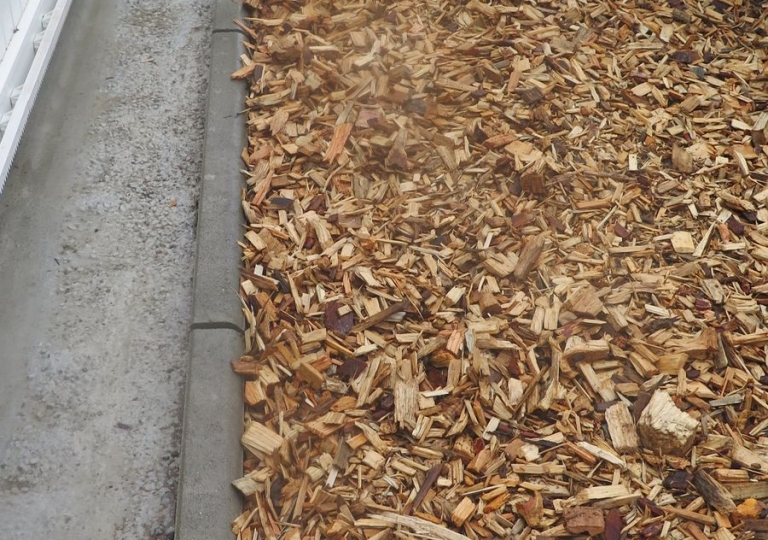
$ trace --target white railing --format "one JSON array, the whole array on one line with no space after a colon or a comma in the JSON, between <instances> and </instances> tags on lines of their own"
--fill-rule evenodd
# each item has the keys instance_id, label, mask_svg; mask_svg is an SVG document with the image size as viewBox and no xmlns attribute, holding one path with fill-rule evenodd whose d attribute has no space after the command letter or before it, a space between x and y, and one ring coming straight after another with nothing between
<instances>
[{"instance_id":1,"label":"white railing","mask_svg":"<svg viewBox=\"0 0 768 540\"><path fill-rule=\"evenodd\" d=\"M10 42L12 36L21 18L21 15L29 0L0 0L0 58Z\"/></svg>"},{"instance_id":2,"label":"white railing","mask_svg":"<svg viewBox=\"0 0 768 540\"><path fill-rule=\"evenodd\" d=\"M0 0L0 192L4 184L26 123L70 6L72 0Z\"/></svg>"}]
</instances>

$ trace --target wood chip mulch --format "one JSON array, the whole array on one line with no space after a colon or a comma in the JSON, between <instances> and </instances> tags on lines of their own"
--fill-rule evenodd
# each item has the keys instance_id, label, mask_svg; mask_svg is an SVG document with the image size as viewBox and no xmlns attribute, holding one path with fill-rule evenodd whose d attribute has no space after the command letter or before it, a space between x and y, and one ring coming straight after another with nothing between
<instances>
[{"instance_id":1,"label":"wood chip mulch","mask_svg":"<svg viewBox=\"0 0 768 540\"><path fill-rule=\"evenodd\" d=\"M747 0L333 1L247 0L250 16L240 23L249 50L234 77L248 83L245 212L241 292L247 354L232 364L245 381L245 475L233 483L244 495L244 513L232 522L237 539L574 538L768 538L768 138L768 27L766 7Z\"/></svg>"}]
</instances>

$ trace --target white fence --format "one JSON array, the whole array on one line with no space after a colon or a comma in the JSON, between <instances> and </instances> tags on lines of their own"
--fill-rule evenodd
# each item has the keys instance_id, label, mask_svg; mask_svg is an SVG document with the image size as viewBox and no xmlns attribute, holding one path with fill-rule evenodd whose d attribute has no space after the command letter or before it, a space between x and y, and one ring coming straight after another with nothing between
<instances>
[{"instance_id":1,"label":"white fence","mask_svg":"<svg viewBox=\"0 0 768 540\"><path fill-rule=\"evenodd\" d=\"M3 187L27 120L63 25L72 0L0 0L0 192Z\"/></svg>"},{"instance_id":2,"label":"white fence","mask_svg":"<svg viewBox=\"0 0 768 540\"><path fill-rule=\"evenodd\" d=\"M29 0L0 0L0 58L9 45L12 36L21 18L22 12L25 7L29 2Z\"/></svg>"}]
</instances>

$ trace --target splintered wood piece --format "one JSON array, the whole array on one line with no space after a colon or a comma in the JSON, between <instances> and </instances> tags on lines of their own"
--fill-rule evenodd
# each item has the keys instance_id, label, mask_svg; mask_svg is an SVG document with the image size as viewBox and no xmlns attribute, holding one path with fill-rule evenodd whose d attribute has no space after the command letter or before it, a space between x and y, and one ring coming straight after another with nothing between
<instances>
[{"instance_id":1,"label":"splintered wood piece","mask_svg":"<svg viewBox=\"0 0 768 540\"><path fill-rule=\"evenodd\" d=\"M568 532L574 534L587 534L592 537L601 534L605 531L605 519L603 510L595 508L581 507L569 507L564 510L565 527Z\"/></svg>"},{"instance_id":2,"label":"splintered wood piece","mask_svg":"<svg viewBox=\"0 0 768 540\"><path fill-rule=\"evenodd\" d=\"M753 498L758 499L763 499L768 498L768 483L762 482L739 482L737 483L730 483L725 485L731 495L735 501Z\"/></svg>"},{"instance_id":3,"label":"splintered wood piece","mask_svg":"<svg viewBox=\"0 0 768 540\"><path fill-rule=\"evenodd\" d=\"M680 455L686 453L693 444L699 423L689 415L678 408L674 403L668 393L662 390L657 390L652 396L642 413L637 424L639 439L643 447L656 453Z\"/></svg>"},{"instance_id":4,"label":"splintered wood piece","mask_svg":"<svg viewBox=\"0 0 768 540\"><path fill-rule=\"evenodd\" d=\"M728 483L733 482L744 482L749 480L749 475L748 471L741 469L716 469L712 471L713 477L720 482Z\"/></svg>"},{"instance_id":5,"label":"splintered wood piece","mask_svg":"<svg viewBox=\"0 0 768 540\"><path fill-rule=\"evenodd\" d=\"M680 518L707 525L716 525L717 521L714 517L694 511L667 505L659 507L661 510Z\"/></svg>"},{"instance_id":6,"label":"splintered wood piece","mask_svg":"<svg viewBox=\"0 0 768 540\"><path fill-rule=\"evenodd\" d=\"M352 328L352 332L360 332L377 325L395 314L404 310L408 305L408 301L401 301L392 304L386 308L360 322Z\"/></svg>"},{"instance_id":7,"label":"splintered wood piece","mask_svg":"<svg viewBox=\"0 0 768 540\"><path fill-rule=\"evenodd\" d=\"M626 462L615 454L609 451L592 444L585 441L579 441L577 446L585 450L590 454L598 458L606 461L620 467L626 467Z\"/></svg>"},{"instance_id":8,"label":"splintered wood piece","mask_svg":"<svg viewBox=\"0 0 768 540\"><path fill-rule=\"evenodd\" d=\"M413 510L418 510L427 495L434 485L441 473L443 468L442 464L437 464L432 467L427 474L425 480L421 485L417 494L413 501L407 505L404 511L404 514L409 514Z\"/></svg>"},{"instance_id":9,"label":"splintered wood piece","mask_svg":"<svg viewBox=\"0 0 768 540\"><path fill-rule=\"evenodd\" d=\"M385 161L387 167L397 168L403 170L410 169L407 154L405 150L405 146L407 138L407 131L404 129L400 129L390 150Z\"/></svg>"},{"instance_id":10,"label":"splintered wood piece","mask_svg":"<svg viewBox=\"0 0 768 540\"><path fill-rule=\"evenodd\" d=\"M416 415L419 409L418 398L418 382L414 377L411 361L407 359L403 359L395 368L393 377L397 378L394 383L394 417L396 422L403 426L415 424L416 419Z\"/></svg>"},{"instance_id":11,"label":"splintered wood piece","mask_svg":"<svg viewBox=\"0 0 768 540\"><path fill-rule=\"evenodd\" d=\"M690 522L686 524L686 529L692 537L696 540L709 540L709 537L705 534L697 524Z\"/></svg>"},{"instance_id":12,"label":"splintered wood piece","mask_svg":"<svg viewBox=\"0 0 768 540\"><path fill-rule=\"evenodd\" d=\"M514 272L516 265L516 261L511 260L505 256L497 253L498 254L493 254L484 260L482 264L487 271L497 277L506 277Z\"/></svg>"},{"instance_id":13,"label":"splintered wood piece","mask_svg":"<svg viewBox=\"0 0 768 540\"><path fill-rule=\"evenodd\" d=\"M316 389L320 389L325 381L325 377L313 366L307 361L301 361L297 367L297 372L299 376L311 386Z\"/></svg>"},{"instance_id":14,"label":"splintered wood piece","mask_svg":"<svg viewBox=\"0 0 768 540\"><path fill-rule=\"evenodd\" d=\"M705 328L698 336L674 341L670 340L670 344L674 343L675 349L686 354L690 358L706 358L714 356L718 350L718 334L714 328Z\"/></svg>"},{"instance_id":15,"label":"splintered wood piece","mask_svg":"<svg viewBox=\"0 0 768 540\"><path fill-rule=\"evenodd\" d=\"M352 131L353 125L352 123L343 123L336 126L334 130L333 136L324 157L324 161L332 162L340 155L343 150L348 138Z\"/></svg>"},{"instance_id":16,"label":"splintered wood piece","mask_svg":"<svg viewBox=\"0 0 768 540\"><path fill-rule=\"evenodd\" d=\"M245 65L231 74L231 78L237 80L245 79L250 76L254 72L258 65L254 62L250 62Z\"/></svg>"},{"instance_id":17,"label":"splintered wood piece","mask_svg":"<svg viewBox=\"0 0 768 540\"><path fill-rule=\"evenodd\" d=\"M454 509L451 513L451 521L458 527L462 526L466 520L473 516L477 507L468 497L464 497Z\"/></svg>"},{"instance_id":18,"label":"splintered wood piece","mask_svg":"<svg viewBox=\"0 0 768 540\"><path fill-rule=\"evenodd\" d=\"M586 488L581 491L574 497L567 502L572 506L576 506L586 504L593 501L609 499L620 499L631 495L630 491L623 485L609 485L607 486L597 486Z\"/></svg>"},{"instance_id":19,"label":"splintered wood piece","mask_svg":"<svg viewBox=\"0 0 768 540\"><path fill-rule=\"evenodd\" d=\"M546 241L544 232L534 237L527 242L520 253L517 264L513 273L514 277L519 281L524 281L527 277L531 270L535 268L537 262L543 251Z\"/></svg>"},{"instance_id":20,"label":"splintered wood piece","mask_svg":"<svg viewBox=\"0 0 768 540\"><path fill-rule=\"evenodd\" d=\"M570 309L575 313L592 317L596 317L604 308L603 304L597 295L596 289L592 285L587 285L580 288L570 296L566 305Z\"/></svg>"},{"instance_id":21,"label":"splintered wood piece","mask_svg":"<svg viewBox=\"0 0 768 540\"><path fill-rule=\"evenodd\" d=\"M248 497L253 495L265 489L265 485L256 481L249 476L245 476L232 482L232 485L245 496Z\"/></svg>"},{"instance_id":22,"label":"splintered wood piece","mask_svg":"<svg viewBox=\"0 0 768 540\"><path fill-rule=\"evenodd\" d=\"M523 89L518 89L517 91L520 96L526 103L530 105L535 103L539 101L544 98L544 94L539 87L534 86L529 88Z\"/></svg>"},{"instance_id":23,"label":"splintered wood piece","mask_svg":"<svg viewBox=\"0 0 768 540\"><path fill-rule=\"evenodd\" d=\"M708 504L724 514L729 514L737 509L732 497L725 487L711 476L703 469L699 469L694 475L693 481L696 488L701 495Z\"/></svg>"},{"instance_id":24,"label":"splintered wood piece","mask_svg":"<svg viewBox=\"0 0 768 540\"><path fill-rule=\"evenodd\" d=\"M244 389L244 402L250 406L255 406L267 400L267 394L261 382L257 380L258 381L246 381Z\"/></svg>"},{"instance_id":25,"label":"splintered wood piece","mask_svg":"<svg viewBox=\"0 0 768 540\"><path fill-rule=\"evenodd\" d=\"M742 444L734 443L731 456L734 462L742 466L747 468L764 472L768 472L768 456L764 456L746 448Z\"/></svg>"},{"instance_id":26,"label":"splintered wood piece","mask_svg":"<svg viewBox=\"0 0 768 540\"><path fill-rule=\"evenodd\" d=\"M736 540L736 536L729 530L723 527L721 527L714 532L713 537L716 540Z\"/></svg>"},{"instance_id":27,"label":"splintered wood piece","mask_svg":"<svg viewBox=\"0 0 768 540\"><path fill-rule=\"evenodd\" d=\"M466 290L464 287L454 287L444 296L444 306L449 307L453 306L459 302L463 297Z\"/></svg>"},{"instance_id":28,"label":"splintered wood piece","mask_svg":"<svg viewBox=\"0 0 768 540\"><path fill-rule=\"evenodd\" d=\"M768 329L744 335L735 335L730 337L730 340L733 345L764 345L768 344Z\"/></svg>"},{"instance_id":29,"label":"splintered wood piece","mask_svg":"<svg viewBox=\"0 0 768 540\"><path fill-rule=\"evenodd\" d=\"M716 304L721 305L725 300L725 292L720 282L714 279L704 279L701 283L702 288L707 296Z\"/></svg>"},{"instance_id":30,"label":"splintered wood piece","mask_svg":"<svg viewBox=\"0 0 768 540\"><path fill-rule=\"evenodd\" d=\"M545 177L540 172L532 172L521 176L520 181L521 189L532 194L533 196L542 197L547 195L549 191Z\"/></svg>"},{"instance_id":31,"label":"splintered wood piece","mask_svg":"<svg viewBox=\"0 0 768 540\"><path fill-rule=\"evenodd\" d=\"M625 404L620 402L608 408L605 413L605 419L614 449L620 453L635 453L638 449L638 441L633 418L629 409Z\"/></svg>"},{"instance_id":32,"label":"splintered wood piece","mask_svg":"<svg viewBox=\"0 0 768 540\"><path fill-rule=\"evenodd\" d=\"M610 344L604 340L593 340L573 345L567 348L563 354L563 359L575 362L592 362L605 359L610 356Z\"/></svg>"},{"instance_id":33,"label":"splintered wood piece","mask_svg":"<svg viewBox=\"0 0 768 540\"><path fill-rule=\"evenodd\" d=\"M275 454L285 443L285 439L264 425L258 422L252 422L243 435L241 441L244 447L257 456L270 456Z\"/></svg>"},{"instance_id":34,"label":"splintered wood piece","mask_svg":"<svg viewBox=\"0 0 768 540\"><path fill-rule=\"evenodd\" d=\"M605 540L620 540L624 523L621 516L617 510L611 509L605 517Z\"/></svg>"},{"instance_id":35,"label":"splintered wood piece","mask_svg":"<svg viewBox=\"0 0 768 540\"><path fill-rule=\"evenodd\" d=\"M374 514L369 517L382 521L388 524L405 527L411 530L416 534L420 535L426 538L434 538L437 540L469 540L468 536L454 532L447 528L418 517L404 516L389 512L381 514Z\"/></svg>"}]
</instances>

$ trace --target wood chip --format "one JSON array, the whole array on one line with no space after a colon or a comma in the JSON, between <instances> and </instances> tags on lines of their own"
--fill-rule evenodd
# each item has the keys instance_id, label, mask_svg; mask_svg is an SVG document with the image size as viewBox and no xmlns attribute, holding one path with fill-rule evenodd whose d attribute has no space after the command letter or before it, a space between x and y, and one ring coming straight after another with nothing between
<instances>
[{"instance_id":1,"label":"wood chip","mask_svg":"<svg viewBox=\"0 0 768 540\"><path fill-rule=\"evenodd\" d=\"M633 419L628 407L623 403L617 403L606 410L605 415L605 419L614 449L620 453L631 453L638 451L638 441Z\"/></svg>"},{"instance_id":2,"label":"wood chip","mask_svg":"<svg viewBox=\"0 0 768 540\"><path fill-rule=\"evenodd\" d=\"M461 527L467 519L471 518L474 514L477 506L468 497L464 497L454 509L451 513L451 520L457 527Z\"/></svg>"},{"instance_id":3,"label":"wood chip","mask_svg":"<svg viewBox=\"0 0 768 540\"><path fill-rule=\"evenodd\" d=\"M696 420L676 406L667 392L658 389L653 395L641 414L637 425L641 443L647 449L663 454L683 454L688 451L693 443L699 424Z\"/></svg>"},{"instance_id":4,"label":"wood chip","mask_svg":"<svg viewBox=\"0 0 768 540\"><path fill-rule=\"evenodd\" d=\"M244 433L242 439L243 446L257 456L270 456L276 453L282 447L285 442L284 438L277 434L261 423L253 422Z\"/></svg>"},{"instance_id":5,"label":"wood chip","mask_svg":"<svg viewBox=\"0 0 768 540\"><path fill-rule=\"evenodd\" d=\"M725 487L716 480L704 470L700 469L694 475L693 481L696 488L707 503L722 513L728 515L737 509L732 497Z\"/></svg>"},{"instance_id":6,"label":"wood chip","mask_svg":"<svg viewBox=\"0 0 768 540\"><path fill-rule=\"evenodd\" d=\"M692 254L695 250L695 244L691 234L686 231L677 231L672 234L671 240L672 246L676 253L683 254Z\"/></svg>"}]
</instances>

